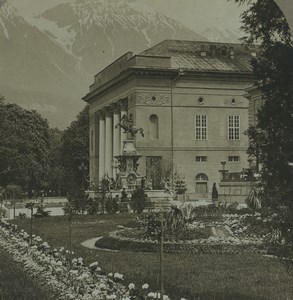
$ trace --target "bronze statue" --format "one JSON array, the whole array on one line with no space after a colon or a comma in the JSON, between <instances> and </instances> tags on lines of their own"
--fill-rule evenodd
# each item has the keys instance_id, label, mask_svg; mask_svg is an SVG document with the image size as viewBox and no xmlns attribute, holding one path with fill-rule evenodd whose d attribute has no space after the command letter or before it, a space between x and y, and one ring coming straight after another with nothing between
<instances>
[{"instance_id":1,"label":"bronze statue","mask_svg":"<svg viewBox=\"0 0 293 300\"><path fill-rule=\"evenodd\" d=\"M144 138L144 135L143 128L137 128L137 127L133 125L133 116L131 113L129 119L128 118L126 115L123 115L121 119L120 123L116 124L115 127L116 129L119 126L124 129L124 133L129 133L132 139L133 137L134 139L135 135L139 132Z\"/></svg>"}]
</instances>

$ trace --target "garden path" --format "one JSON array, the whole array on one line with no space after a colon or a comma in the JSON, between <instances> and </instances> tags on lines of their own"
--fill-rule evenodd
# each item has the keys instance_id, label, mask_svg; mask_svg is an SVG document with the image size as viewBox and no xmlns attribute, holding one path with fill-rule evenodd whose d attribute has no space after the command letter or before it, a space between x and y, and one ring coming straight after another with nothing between
<instances>
[{"instance_id":1,"label":"garden path","mask_svg":"<svg viewBox=\"0 0 293 300\"><path fill-rule=\"evenodd\" d=\"M212 229L214 236L221 238L226 238L230 236L231 236L230 232L226 229L222 227L221 228L213 227Z\"/></svg>"},{"instance_id":2,"label":"garden path","mask_svg":"<svg viewBox=\"0 0 293 300\"><path fill-rule=\"evenodd\" d=\"M105 249L99 248L95 246L95 242L102 238L103 237L97 237L95 238L89 239L81 243L81 245L89 249L93 249L106 251L117 252L118 250Z\"/></svg>"}]
</instances>

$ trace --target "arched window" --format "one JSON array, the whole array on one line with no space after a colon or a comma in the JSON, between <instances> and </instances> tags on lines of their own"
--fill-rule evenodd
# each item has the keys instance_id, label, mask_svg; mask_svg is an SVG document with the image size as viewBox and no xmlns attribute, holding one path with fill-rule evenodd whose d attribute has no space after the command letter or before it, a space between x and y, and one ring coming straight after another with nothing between
<instances>
[{"instance_id":1,"label":"arched window","mask_svg":"<svg viewBox=\"0 0 293 300\"><path fill-rule=\"evenodd\" d=\"M197 175L196 176L196 181L208 181L208 178L206 174L201 173Z\"/></svg>"},{"instance_id":2,"label":"arched window","mask_svg":"<svg viewBox=\"0 0 293 300\"><path fill-rule=\"evenodd\" d=\"M159 123L158 116L154 114L151 114L149 118L149 135L150 139L158 139L159 137Z\"/></svg>"}]
</instances>

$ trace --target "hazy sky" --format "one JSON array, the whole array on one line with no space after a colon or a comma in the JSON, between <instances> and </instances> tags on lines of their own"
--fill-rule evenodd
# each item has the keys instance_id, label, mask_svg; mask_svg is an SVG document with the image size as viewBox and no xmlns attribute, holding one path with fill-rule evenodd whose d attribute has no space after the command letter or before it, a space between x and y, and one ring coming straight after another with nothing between
<instances>
[{"instance_id":1,"label":"hazy sky","mask_svg":"<svg viewBox=\"0 0 293 300\"><path fill-rule=\"evenodd\" d=\"M138 8L144 11L153 10L157 10L165 14L178 20L182 23L198 32L211 25L223 28L227 28L235 30L240 27L240 14L244 8L237 5L232 1L222 0L132 0L136 8ZM8 0L23 13L27 15L41 12L61 2L71 1L73 0Z\"/></svg>"}]
</instances>

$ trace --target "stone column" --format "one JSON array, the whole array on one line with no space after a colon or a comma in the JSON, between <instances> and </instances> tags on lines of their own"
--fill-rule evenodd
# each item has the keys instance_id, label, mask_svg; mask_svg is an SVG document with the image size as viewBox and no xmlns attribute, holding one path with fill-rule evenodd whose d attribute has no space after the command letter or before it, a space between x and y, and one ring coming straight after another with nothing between
<instances>
[{"instance_id":1,"label":"stone column","mask_svg":"<svg viewBox=\"0 0 293 300\"><path fill-rule=\"evenodd\" d=\"M105 174L105 115L103 111L100 111L99 114L99 176L98 180L100 181Z\"/></svg>"},{"instance_id":2,"label":"stone column","mask_svg":"<svg viewBox=\"0 0 293 300\"><path fill-rule=\"evenodd\" d=\"M124 99L120 101L120 105L121 111L120 113L122 119L123 115L126 115L127 116L127 99ZM123 141L127 139L127 133L124 132L124 129L121 128L121 135L120 139L121 141L121 145L120 150L122 154L123 146Z\"/></svg>"},{"instance_id":3,"label":"stone column","mask_svg":"<svg viewBox=\"0 0 293 300\"><path fill-rule=\"evenodd\" d=\"M113 176L112 168L113 150L113 120L112 111L110 107L106 107L105 127L105 174L107 174L111 179Z\"/></svg>"},{"instance_id":4,"label":"stone column","mask_svg":"<svg viewBox=\"0 0 293 300\"><path fill-rule=\"evenodd\" d=\"M120 123L120 110L118 107L114 107L113 120L113 164L117 166L117 160L115 157L115 156L120 155L121 142L120 139L120 127L115 128L115 125L119 123ZM116 179L117 172L117 168L114 167L113 170L113 178Z\"/></svg>"}]
</instances>

